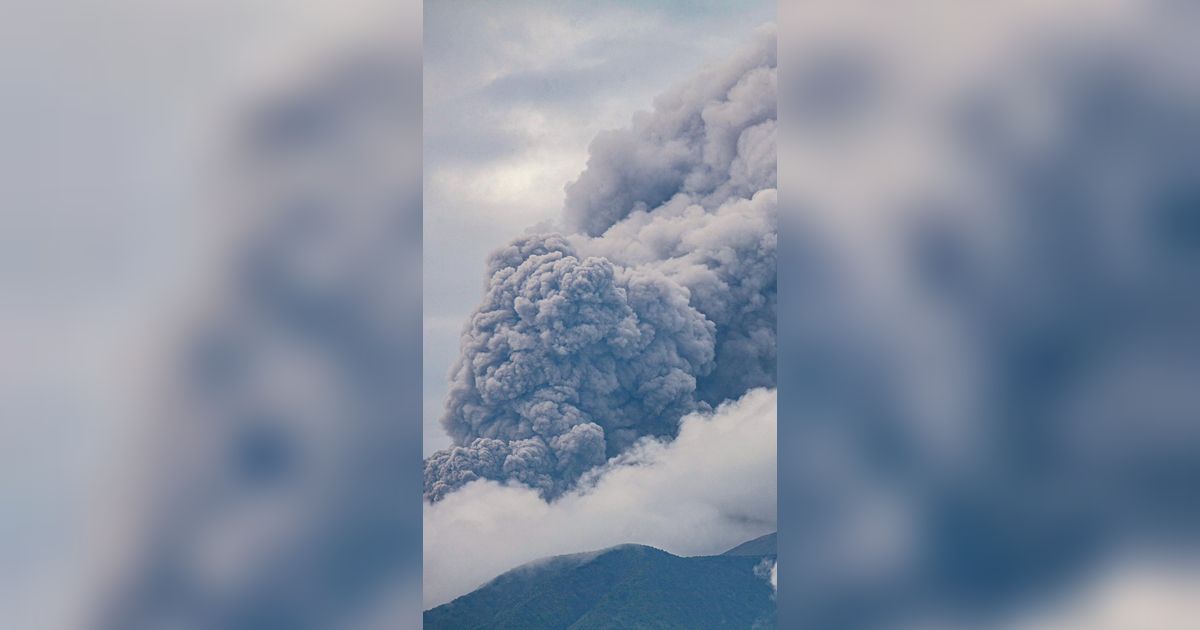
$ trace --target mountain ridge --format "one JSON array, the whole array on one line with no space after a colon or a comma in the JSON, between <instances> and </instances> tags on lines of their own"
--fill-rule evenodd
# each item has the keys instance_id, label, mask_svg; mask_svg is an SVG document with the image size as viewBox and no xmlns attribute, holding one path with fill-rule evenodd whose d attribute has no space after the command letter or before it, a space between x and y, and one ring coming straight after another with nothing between
<instances>
[{"instance_id":1,"label":"mountain ridge","mask_svg":"<svg viewBox=\"0 0 1200 630\"><path fill-rule=\"evenodd\" d=\"M776 541L777 532L772 532L756 538L742 543L726 551L720 555L735 556L771 556L776 555L777 546Z\"/></svg>"},{"instance_id":2,"label":"mountain ridge","mask_svg":"<svg viewBox=\"0 0 1200 630\"><path fill-rule=\"evenodd\" d=\"M722 555L682 557L648 545L624 544L596 551L549 557L519 566L495 578L474 591L424 612L425 629L453 628L458 629L506 628L583 630L605 628L775 628L774 590L765 577L766 562L774 557L774 539L772 533L741 544ZM757 555L754 549L769 549L770 553Z\"/></svg>"}]
</instances>

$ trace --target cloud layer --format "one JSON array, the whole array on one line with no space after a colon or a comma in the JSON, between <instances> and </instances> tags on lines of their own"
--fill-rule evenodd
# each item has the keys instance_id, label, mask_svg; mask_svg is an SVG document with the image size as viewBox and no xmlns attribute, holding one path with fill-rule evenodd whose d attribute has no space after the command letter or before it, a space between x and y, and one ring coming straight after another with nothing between
<instances>
[{"instance_id":1,"label":"cloud layer","mask_svg":"<svg viewBox=\"0 0 1200 630\"><path fill-rule=\"evenodd\" d=\"M646 438L586 477L585 488L569 491L550 503L523 484L478 480L426 507L424 518L424 602L427 609L466 593L509 568L550 555L596 549L624 543L648 544L681 555L716 553L774 529L776 520L776 396L774 390L756 389L708 414L700 413L686 416L674 441Z\"/></svg>"}]
</instances>

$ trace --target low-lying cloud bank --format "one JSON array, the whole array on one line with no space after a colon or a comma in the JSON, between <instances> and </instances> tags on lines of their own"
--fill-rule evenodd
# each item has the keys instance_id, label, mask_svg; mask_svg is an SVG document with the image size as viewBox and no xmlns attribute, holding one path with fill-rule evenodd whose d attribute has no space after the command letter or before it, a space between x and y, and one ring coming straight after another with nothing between
<instances>
[{"instance_id":1,"label":"low-lying cloud bank","mask_svg":"<svg viewBox=\"0 0 1200 630\"><path fill-rule=\"evenodd\" d=\"M549 503L530 487L477 479L436 503L426 505L424 517L424 607L437 606L474 589L508 569L542 557L627 543L648 544L680 555L701 555L721 552L738 543L773 530L776 522L776 391L756 388L738 400L721 405L714 412L685 416L677 438L670 442L646 437L623 454L583 478L578 488Z\"/></svg>"}]
</instances>

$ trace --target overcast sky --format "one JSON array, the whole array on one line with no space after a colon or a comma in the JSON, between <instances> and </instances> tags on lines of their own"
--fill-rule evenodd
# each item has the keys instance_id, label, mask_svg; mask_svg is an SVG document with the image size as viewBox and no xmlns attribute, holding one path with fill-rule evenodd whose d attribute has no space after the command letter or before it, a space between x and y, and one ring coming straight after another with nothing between
<instances>
[{"instance_id":1,"label":"overcast sky","mask_svg":"<svg viewBox=\"0 0 1200 630\"><path fill-rule=\"evenodd\" d=\"M108 554L100 534L139 437L135 433L144 426L149 364L165 356L167 335L197 302L197 279L214 267L212 237L225 209L211 203L224 190L210 178L216 146L232 138L231 111L257 98L269 69L299 72L328 48L395 18L391 0L183 0L163 4L149 0L6 0L0 3L0 286L0 602L5 627L74 628L92 579L91 561Z\"/></svg>"},{"instance_id":2,"label":"overcast sky","mask_svg":"<svg viewBox=\"0 0 1200 630\"><path fill-rule=\"evenodd\" d=\"M601 130L627 126L634 112L651 108L654 97L711 62L721 60L748 42L755 28L776 18L774 0L733 3L711 1L509 2L501 4L453 0L426 3L424 43L424 450L426 455L451 443L438 424L445 400L448 373L458 353L458 337L463 325L483 296L483 262L489 252L536 224L559 219L564 196L563 186L576 178L586 165L588 143Z\"/></svg>"}]
</instances>

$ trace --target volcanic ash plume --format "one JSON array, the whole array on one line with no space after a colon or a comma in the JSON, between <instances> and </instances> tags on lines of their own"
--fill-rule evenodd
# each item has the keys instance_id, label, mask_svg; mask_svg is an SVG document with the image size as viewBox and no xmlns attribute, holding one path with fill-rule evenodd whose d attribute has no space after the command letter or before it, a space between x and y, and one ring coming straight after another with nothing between
<instances>
[{"instance_id":1,"label":"volcanic ash plume","mask_svg":"<svg viewBox=\"0 0 1200 630\"><path fill-rule=\"evenodd\" d=\"M672 438L684 414L708 410L755 387L775 386L776 158L776 67L774 30L763 30L753 46L727 65L705 72L657 99L654 112L638 114L629 128L602 134L593 142L587 169L567 189L564 234L530 234L495 252L488 262L485 298L465 329L442 423L456 445L426 459L425 498L435 501L474 479L512 480L538 489L546 499L559 496L587 472L647 436Z\"/></svg>"},{"instance_id":2,"label":"volcanic ash plume","mask_svg":"<svg viewBox=\"0 0 1200 630\"><path fill-rule=\"evenodd\" d=\"M712 371L715 326L688 304L687 290L652 270L624 269L596 256L581 259L564 239L552 236L527 238L496 254L491 260L492 285L463 338L463 355L456 370L444 426L461 446L434 454L426 464L426 489L437 496L476 477L514 479L553 494L563 485L646 434L671 434L680 416L695 409L696 375Z\"/></svg>"}]
</instances>

